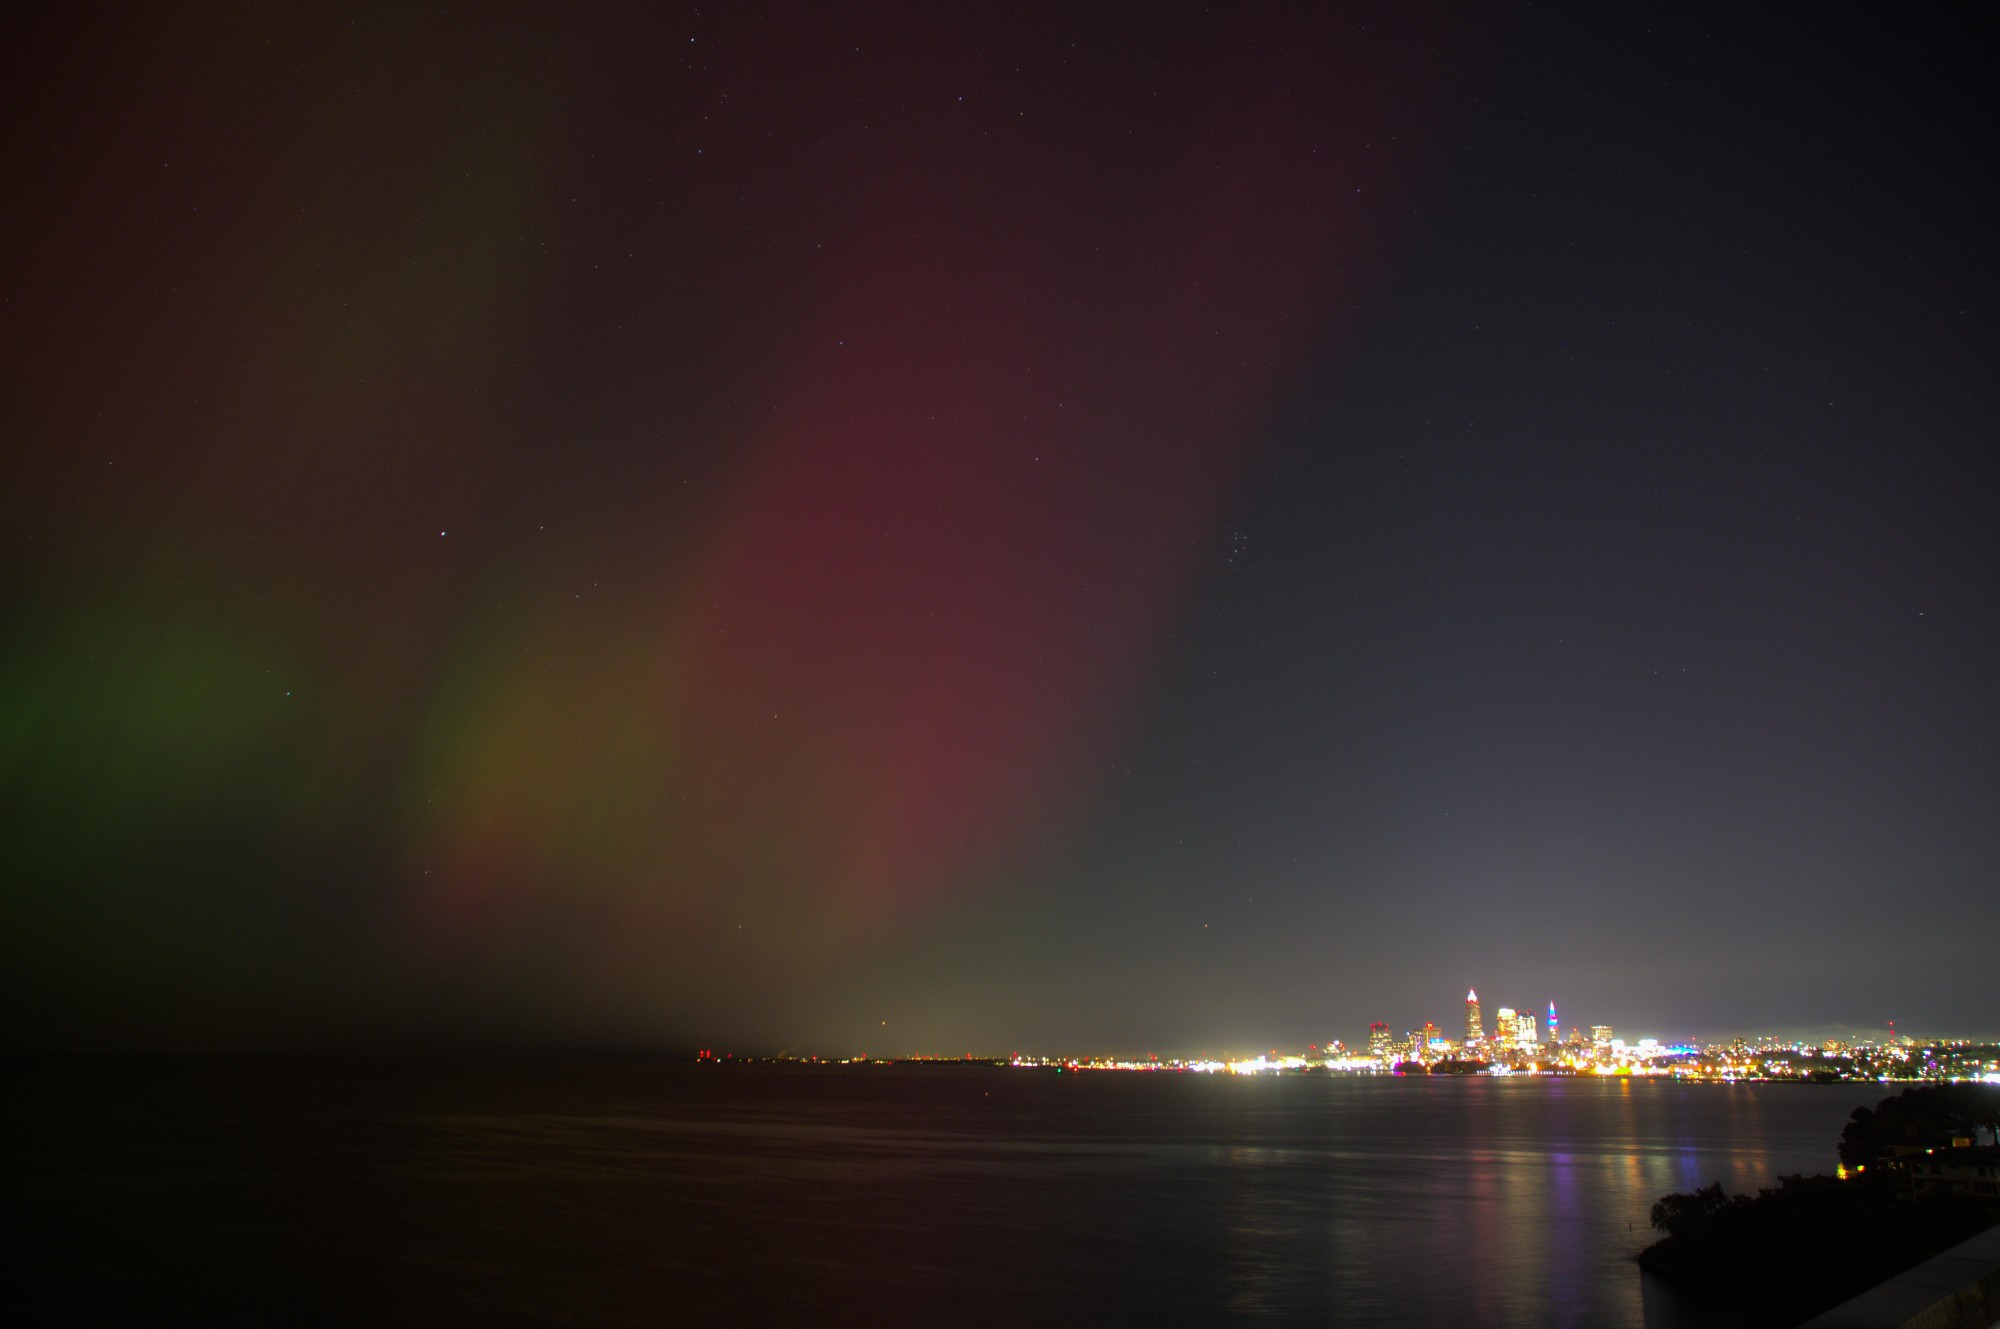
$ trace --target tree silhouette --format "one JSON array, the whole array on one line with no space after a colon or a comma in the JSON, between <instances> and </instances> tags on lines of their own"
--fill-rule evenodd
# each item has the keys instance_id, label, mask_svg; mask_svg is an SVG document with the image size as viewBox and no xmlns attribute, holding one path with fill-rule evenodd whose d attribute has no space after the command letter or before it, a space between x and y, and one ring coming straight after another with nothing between
<instances>
[{"instance_id":1,"label":"tree silhouette","mask_svg":"<svg viewBox=\"0 0 2000 1329\"><path fill-rule=\"evenodd\" d=\"M1850 1166L1875 1166L1888 1157L1892 1146L1931 1147L1947 1145L1953 1137L1970 1136L1977 1127L2000 1123L2000 1088L1971 1082L1907 1087L1900 1095L1883 1100L1875 1109L1856 1107L1842 1135L1838 1150L1841 1161Z\"/></svg>"},{"instance_id":2,"label":"tree silhouette","mask_svg":"<svg viewBox=\"0 0 2000 1329\"><path fill-rule=\"evenodd\" d=\"M1733 1203L1718 1182L1691 1192L1669 1194L1655 1203L1651 1211L1651 1223L1654 1228L1670 1236L1683 1236L1702 1226Z\"/></svg>"}]
</instances>

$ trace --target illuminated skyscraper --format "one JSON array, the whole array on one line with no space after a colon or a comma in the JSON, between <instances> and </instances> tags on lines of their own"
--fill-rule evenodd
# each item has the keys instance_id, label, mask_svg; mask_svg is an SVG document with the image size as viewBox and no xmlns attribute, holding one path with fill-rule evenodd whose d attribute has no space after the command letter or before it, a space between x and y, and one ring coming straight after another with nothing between
<instances>
[{"instance_id":1,"label":"illuminated skyscraper","mask_svg":"<svg viewBox=\"0 0 2000 1329\"><path fill-rule=\"evenodd\" d=\"M1484 1038L1480 1004L1475 990L1469 990L1465 1006L1465 1052L1468 1057L1476 1056L1478 1048Z\"/></svg>"},{"instance_id":2,"label":"illuminated skyscraper","mask_svg":"<svg viewBox=\"0 0 2000 1329\"><path fill-rule=\"evenodd\" d=\"M1504 1048L1513 1048L1518 1042L1518 1018L1514 1008L1502 1006L1496 1011L1496 1040Z\"/></svg>"},{"instance_id":3,"label":"illuminated skyscraper","mask_svg":"<svg viewBox=\"0 0 2000 1329\"><path fill-rule=\"evenodd\" d=\"M1387 1023L1375 1022L1369 1026L1369 1055L1380 1064L1387 1065L1392 1061L1391 1032Z\"/></svg>"},{"instance_id":4,"label":"illuminated skyscraper","mask_svg":"<svg viewBox=\"0 0 2000 1329\"><path fill-rule=\"evenodd\" d=\"M1515 1042L1517 1047L1530 1052L1536 1051L1539 1045L1536 1017L1531 1013L1524 1012L1515 1016Z\"/></svg>"},{"instance_id":5,"label":"illuminated skyscraper","mask_svg":"<svg viewBox=\"0 0 2000 1329\"><path fill-rule=\"evenodd\" d=\"M1561 1039L1556 1004L1552 999L1548 1006L1547 1024L1548 1040L1552 1045L1559 1043Z\"/></svg>"}]
</instances>

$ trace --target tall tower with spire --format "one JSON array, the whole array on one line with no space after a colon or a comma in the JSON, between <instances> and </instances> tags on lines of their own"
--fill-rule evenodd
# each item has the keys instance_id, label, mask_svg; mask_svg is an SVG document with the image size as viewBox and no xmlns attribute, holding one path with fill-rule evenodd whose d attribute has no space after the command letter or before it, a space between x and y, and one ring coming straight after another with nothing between
<instances>
[{"instance_id":1,"label":"tall tower with spire","mask_svg":"<svg viewBox=\"0 0 2000 1329\"><path fill-rule=\"evenodd\" d=\"M1478 1048L1484 1037L1480 1004L1475 990L1469 990L1465 1006L1465 1052L1468 1057L1476 1055Z\"/></svg>"}]
</instances>

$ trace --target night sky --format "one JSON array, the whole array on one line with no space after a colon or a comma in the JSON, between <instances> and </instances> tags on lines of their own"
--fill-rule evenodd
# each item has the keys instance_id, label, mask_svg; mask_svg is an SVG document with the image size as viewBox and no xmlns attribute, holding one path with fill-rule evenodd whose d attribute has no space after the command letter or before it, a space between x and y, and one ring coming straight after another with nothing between
<instances>
[{"instance_id":1,"label":"night sky","mask_svg":"<svg viewBox=\"0 0 2000 1329\"><path fill-rule=\"evenodd\" d=\"M2000 604L2000 250L1989 51L1960 16L1675 6L704 5L48 8L5 20L0 317L0 989L11 1043L63 1047L619 1046L839 1053L1261 1050L1457 1018L1463 993L1659 1037L1810 1025L2000 1033Z\"/></svg>"}]
</instances>

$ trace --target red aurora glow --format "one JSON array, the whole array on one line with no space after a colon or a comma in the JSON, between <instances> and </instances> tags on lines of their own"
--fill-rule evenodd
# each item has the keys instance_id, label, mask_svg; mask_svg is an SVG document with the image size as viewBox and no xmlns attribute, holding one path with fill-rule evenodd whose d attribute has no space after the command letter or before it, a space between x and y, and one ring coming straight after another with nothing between
<instances>
[{"instance_id":1,"label":"red aurora glow","mask_svg":"<svg viewBox=\"0 0 2000 1329\"><path fill-rule=\"evenodd\" d=\"M1407 130L1418 80L1398 52L1341 47L1325 33L1293 33L1272 42L1256 79L1263 95L1191 116L1178 158L1158 163L1143 210L1119 218L1106 176L1124 170L1117 141L1075 143L1052 158L1018 157L995 179L922 137L883 157L894 167L852 187L859 211L826 228L856 248L802 319L796 353L756 437L753 464L699 564L689 715L700 767L713 776L722 821L800 838L814 874L851 902L917 897L1030 827L1105 758L1101 745L1146 685L1148 658L1190 564L1218 544L1211 517L1299 351L1339 333L1377 262L1412 155Z\"/></svg>"}]
</instances>

